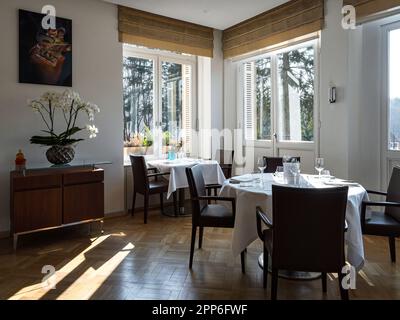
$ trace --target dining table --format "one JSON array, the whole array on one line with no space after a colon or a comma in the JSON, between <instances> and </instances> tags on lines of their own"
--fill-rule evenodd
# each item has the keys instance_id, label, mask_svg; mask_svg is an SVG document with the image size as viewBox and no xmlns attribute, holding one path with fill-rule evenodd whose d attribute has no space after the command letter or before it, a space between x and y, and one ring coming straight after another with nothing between
<instances>
[{"instance_id":1,"label":"dining table","mask_svg":"<svg viewBox=\"0 0 400 320\"><path fill-rule=\"evenodd\" d=\"M234 256L237 256L258 238L256 223L256 208L261 207L263 211L267 214L273 223L272 204L272 185L286 185L296 188L325 188L343 186L348 186L349 189L346 212L346 220L348 229L345 235L346 249L346 259L358 271L362 269L365 261L364 249L360 217L361 213L361 206L363 201L368 201L368 194L364 187L355 182L343 180L332 177L325 177L303 174L298 177L297 181L288 183L282 174L274 174L264 173L262 174L248 174L230 179L225 182L220 192L220 196L236 198L236 212L235 223L232 236L232 252ZM307 279L316 278L316 274L304 274L298 273L291 276L286 273L282 277L298 279ZM259 263L262 264L262 256L260 256Z\"/></svg>"},{"instance_id":2,"label":"dining table","mask_svg":"<svg viewBox=\"0 0 400 320\"><path fill-rule=\"evenodd\" d=\"M224 174L217 160L208 160L192 158L178 158L173 160L163 159L151 160L147 161L147 166L155 168L160 172L164 172L171 173L165 178L169 179L167 198L169 199L174 192L179 191L179 210L181 215L185 214L184 198L184 190L189 187L189 186L186 174L186 168L198 165L201 167L205 184L217 184L221 185L225 183L226 179Z\"/></svg>"}]
</instances>

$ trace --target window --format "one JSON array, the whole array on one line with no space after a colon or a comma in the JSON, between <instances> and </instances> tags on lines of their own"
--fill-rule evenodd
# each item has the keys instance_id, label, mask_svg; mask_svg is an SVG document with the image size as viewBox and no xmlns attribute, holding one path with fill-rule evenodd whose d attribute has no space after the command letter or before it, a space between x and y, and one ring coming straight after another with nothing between
<instances>
[{"instance_id":1,"label":"window","mask_svg":"<svg viewBox=\"0 0 400 320\"><path fill-rule=\"evenodd\" d=\"M146 59L135 57L125 56L123 59L123 86L124 118L124 138L126 146L134 146L139 144L139 141L135 141L140 135L144 135L148 132L153 130L154 126L153 120L154 98L154 60Z\"/></svg>"},{"instance_id":2,"label":"window","mask_svg":"<svg viewBox=\"0 0 400 320\"><path fill-rule=\"evenodd\" d=\"M274 135L281 141L314 142L314 98L315 64L314 58L315 52L315 45L311 44L270 54L259 59L250 60L243 63L244 103L245 140L271 140Z\"/></svg>"},{"instance_id":3,"label":"window","mask_svg":"<svg viewBox=\"0 0 400 320\"><path fill-rule=\"evenodd\" d=\"M145 154L159 157L169 149L181 150L187 153L192 152L192 130L195 114L195 109L193 96L195 57L170 53L171 54L163 54L159 51L146 49L132 48L127 45L124 49L123 66L123 92L124 126L125 155L132 154Z\"/></svg>"},{"instance_id":4,"label":"window","mask_svg":"<svg viewBox=\"0 0 400 320\"><path fill-rule=\"evenodd\" d=\"M389 132L389 151L400 151L400 63L399 59L400 53L400 29L396 29L389 32L389 93L390 97L389 108L389 126L388 124Z\"/></svg>"}]
</instances>

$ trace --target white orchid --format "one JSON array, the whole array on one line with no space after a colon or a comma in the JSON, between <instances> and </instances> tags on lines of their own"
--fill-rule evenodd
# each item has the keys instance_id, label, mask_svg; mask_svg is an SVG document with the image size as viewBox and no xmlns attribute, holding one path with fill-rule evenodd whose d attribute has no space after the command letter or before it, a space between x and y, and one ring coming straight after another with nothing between
<instances>
[{"instance_id":1,"label":"white orchid","mask_svg":"<svg viewBox=\"0 0 400 320\"><path fill-rule=\"evenodd\" d=\"M40 109L43 108L42 103L41 105L38 101L32 100L28 100L28 105L31 109L32 107L33 112L38 113L42 110Z\"/></svg>"},{"instance_id":2,"label":"white orchid","mask_svg":"<svg viewBox=\"0 0 400 320\"><path fill-rule=\"evenodd\" d=\"M97 128L93 125L86 125L86 129L89 133L89 138L91 139L96 137L99 131L98 128Z\"/></svg>"},{"instance_id":3,"label":"white orchid","mask_svg":"<svg viewBox=\"0 0 400 320\"><path fill-rule=\"evenodd\" d=\"M36 113L40 114L47 128L45 131L50 136L35 136L31 138L31 143L46 145L66 145L76 143L83 139L73 139L72 136L83 129L76 125L79 113L84 111L87 115L90 122L94 122L94 114L100 112L100 108L95 104L82 100L79 94L72 90L68 89L61 93L49 91L44 93L40 98L28 101L28 106ZM66 130L58 135L55 132L54 120L57 109L61 109L62 114L64 118L66 126ZM86 126L91 139L96 137L99 131L92 123Z\"/></svg>"}]
</instances>

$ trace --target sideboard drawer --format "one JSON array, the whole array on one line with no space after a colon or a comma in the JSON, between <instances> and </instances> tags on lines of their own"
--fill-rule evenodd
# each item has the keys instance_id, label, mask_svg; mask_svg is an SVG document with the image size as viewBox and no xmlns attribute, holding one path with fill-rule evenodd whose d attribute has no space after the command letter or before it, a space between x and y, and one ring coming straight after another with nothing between
<instances>
[{"instance_id":1,"label":"sideboard drawer","mask_svg":"<svg viewBox=\"0 0 400 320\"><path fill-rule=\"evenodd\" d=\"M39 189L60 188L62 187L62 174L50 174L48 175L39 175L25 176L15 177L13 181L13 191L35 190Z\"/></svg>"},{"instance_id":2,"label":"sideboard drawer","mask_svg":"<svg viewBox=\"0 0 400 320\"><path fill-rule=\"evenodd\" d=\"M89 171L73 172L64 174L64 185L66 186L82 184L103 182L104 178L104 170L100 169L95 169L97 170Z\"/></svg>"}]
</instances>

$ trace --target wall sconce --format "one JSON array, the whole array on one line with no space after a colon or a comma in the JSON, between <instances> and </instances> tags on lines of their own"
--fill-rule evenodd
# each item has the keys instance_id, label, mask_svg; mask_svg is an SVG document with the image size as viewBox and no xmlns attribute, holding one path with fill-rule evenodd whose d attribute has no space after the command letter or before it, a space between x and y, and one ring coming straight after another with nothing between
<instances>
[{"instance_id":1,"label":"wall sconce","mask_svg":"<svg viewBox=\"0 0 400 320\"><path fill-rule=\"evenodd\" d=\"M333 85L331 85L329 89L329 103L332 103L330 104L336 103L336 92L337 90L335 86Z\"/></svg>"}]
</instances>

